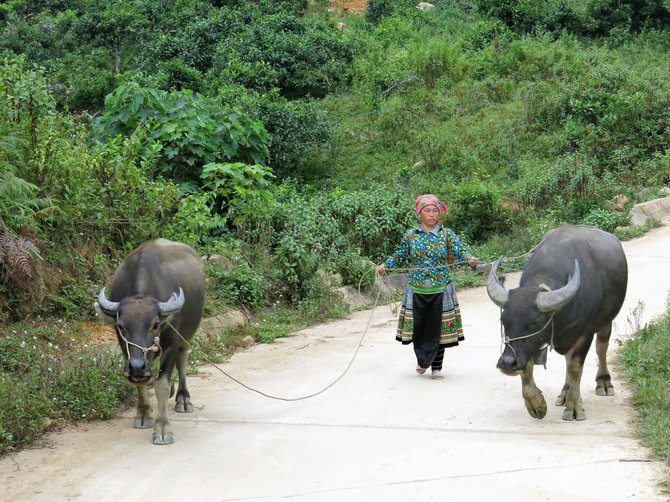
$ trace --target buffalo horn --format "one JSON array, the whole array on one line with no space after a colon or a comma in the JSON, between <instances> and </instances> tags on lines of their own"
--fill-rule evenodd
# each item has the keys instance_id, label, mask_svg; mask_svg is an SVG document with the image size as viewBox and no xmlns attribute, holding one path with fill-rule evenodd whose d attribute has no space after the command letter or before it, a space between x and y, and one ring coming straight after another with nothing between
<instances>
[{"instance_id":1,"label":"buffalo horn","mask_svg":"<svg viewBox=\"0 0 670 502\"><path fill-rule=\"evenodd\" d=\"M115 314L118 310L119 306L119 302L109 301L106 297L106 289L107 288L103 287L100 292L97 302L100 308L104 313L109 314Z\"/></svg>"},{"instance_id":2,"label":"buffalo horn","mask_svg":"<svg viewBox=\"0 0 670 502\"><path fill-rule=\"evenodd\" d=\"M500 284L497 278L497 270L503 258L502 256L495 262L494 262L489 273L487 288L487 292L492 301L502 309L508 299L509 291Z\"/></svg>"},{"instance_id":3,"label":"buffalo horn","mask_svg":"<svg viewBox=\"0 0 670 502\"><path fill-rule=\"evenodd\" d=\"M167 302L159 302L159 310L162 315L168 315L173 314L179 311L183 306L185 302L184 292L180 286L179 290L179 294L173 293L170 298Z\"/></svg>"},{"instance_id":4,"label":"buffalo horn","mask_svg":"<svg viewBox=\"0 0 670 502\"><path fill-rule=\"evenodd\" d=\"M568 283L563 287L554 291L548 292L540 292L537 297L536 304L539 310L544 313L557 311L573 299L579 290L580 284L580 267L578 262L575 258L574 265L574 272Z\"/></svg>"}]
</instances>

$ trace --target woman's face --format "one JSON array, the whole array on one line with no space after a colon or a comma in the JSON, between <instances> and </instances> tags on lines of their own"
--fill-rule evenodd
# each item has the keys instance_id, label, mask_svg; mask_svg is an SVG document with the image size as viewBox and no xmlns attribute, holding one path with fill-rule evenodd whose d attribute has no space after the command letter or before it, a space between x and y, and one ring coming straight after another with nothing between
<instances>
[{"instance_id":1,"label":"woman's face","mask_svg":"<svg viewBox=\"0 0 670 502\"><path fill-rule=\"evenodd\" d=\"M436 206L431 204L426 206L420 213L420 217L422 224L428 227L432 227L439 221L440 215L440 211Z\"/></svg>"}]
</instances>

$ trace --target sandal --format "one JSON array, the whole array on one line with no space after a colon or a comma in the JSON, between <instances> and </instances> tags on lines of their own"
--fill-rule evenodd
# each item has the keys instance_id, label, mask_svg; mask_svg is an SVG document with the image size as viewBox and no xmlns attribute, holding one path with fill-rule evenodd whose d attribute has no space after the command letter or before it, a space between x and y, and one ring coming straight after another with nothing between
<instances>
[{"instance_id":1,"label":"sandal","mask_svg":"<svg viewBox=\"0 0 670 502\"><path fill-rule=\"evenodd\" d=\"M417 373L421 375L423 375L426 371L427 368L423 368L418 365L417 364L416 371Z\"/></svg>"},{"instance_id":2,"label":"sandal","mask_svg":"<svg viewBox=\"0 0 670 502\"><path fill-rule=\"evenodd\" d=\"M445 378L443 374L442 374L440 370L433 370L432 373L431 378L436 380Z\"/></svg>"}]
</instances>

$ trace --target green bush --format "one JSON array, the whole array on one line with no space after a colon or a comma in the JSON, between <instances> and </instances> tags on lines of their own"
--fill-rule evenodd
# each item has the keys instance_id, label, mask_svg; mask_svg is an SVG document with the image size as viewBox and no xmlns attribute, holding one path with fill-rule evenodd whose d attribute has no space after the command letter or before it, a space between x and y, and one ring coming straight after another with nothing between
<instances>
[{"instance_id":1,"label":"green bush","mask_svg":"<svg viewBox=\"0 0 670 502\"><path fill-rule=\"evenodd\" d=\"M199 183L203 166L208 163L226 161L256 163L263 163L268 157L268 135L263 125L239 111L223 108L214 101L199 94L188 91L173 91L169 93L155 89L141 87L133 82L120 86L105 99L105 112L93 122L93 130L100 140L105 141L120 135L128 137L141 126L147 129L146 145L155 148L156 174L183 182Z\"/></svg>"},{"instance_id":2,"label":"green bush","mask_svg":"<svg viewBox=\"0 0 670 502\"><path fill-rule=\"evenodd\" d=\"M231 271L226 271L222 268L214 267L210 267L210 275L216 279L216 289L220 297L230 305L240 305L256 307L261 306L264 302L268 285L267 280L259 271L253 268L247 261L241 260L236 263Z\"/></svg>"},{"instance_id":3,"label":"green bush","mask_svg":"<svg viewBox=\"0 0 670 502\"><path fill-rule=\"evenodd\" d=\"M367 291L374 282L376 276L375 271L376 265L370 260L362 256L355 250L349 250L342 254L337 258L335 263L336 271L342 275L344 284L348 284L361 289L362 292Z\"/></svg>"},{"instance_id":4,"label":"green bush","mask_svg":"<svg viewBox=\"0 0 670 502\"><path fill-rule=\"evenodd\" d=\"M265 91L277 86L286 97L295 98L308 96L322 97L336 90L339 86L347 81L353 57L353 46L336 30L333 22L324 18L301 18L285 12L259 17L254 23L247 25L245 30L221 44L217 49L216 62L211 71L221 79L259 91Z\"/></svg>"},{"instance_id":5,"label":"green bush","mask_svg":"<svg viewBox=\"0 0 670 502\"><path fill-rule=\"evenodd\" d=\"M467 241L482 243L496 233L504 233L508 231L513 221L510 212L501 204L502 198L498 190L489 185L481 183L469 183L465 182L453 191L451 197L452 202L450 211L445 219L446 223L454 228L457 233Z\"/></svg>"},{"instance_id":6,"label":"green bush","mask_svg":"<svg viewBox=\"0 0 670 502\"><path fill-rule=\"evenodd\" d=\"M4 404L0 409L0 454L4 454L29 444L45 432L52 407L52 403L42 386L38 381L24 381L11 374L0 373L0 398Z\"/></svg>"},{"instance_id":7,"label":"green bush","mask_svg":"<svg viewBox=\"0 0 670 502\"><path fill-rule=\"evenodd\" d=\"M612 233L616 227L627 225L629 222L628 217L624 214L609 209L593 208L584 216L580 223L595 226L601 229Z\"/></svg>"},{"instance_id":8,"label":"green bush","mask_svg":"<svg viewBox=\"0 0 670 502\"><path fill-rule=\"evenodd\" d=\"M53 380L51 393L54 397L54 404L58 409L59 415L71 420L82 420L107 419L113 417L120 411L122 404L127 403L136 395L136 391L123 375L124 358L119 352L111 352L106 347L96 353L85 353L70 359L62 366Z\"/></svg>"}]
</instances>

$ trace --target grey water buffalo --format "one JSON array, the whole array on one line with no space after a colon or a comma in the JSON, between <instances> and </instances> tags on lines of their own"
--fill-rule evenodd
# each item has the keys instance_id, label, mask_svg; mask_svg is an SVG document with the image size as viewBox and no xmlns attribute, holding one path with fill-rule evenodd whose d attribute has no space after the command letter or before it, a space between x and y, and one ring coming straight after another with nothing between
<instances>
[{"instance_id":1,"label":"grey water buffalo","mask_svg":"<svg viewBox=\"0 0 670 502\"><path fill-rule=\"evenodd\" d=\"M193 409L185 378L188 359L189 342L198 328L202 316L205 292L205 281L200 256L188 245L163 239L144 243L126 257L113 275L108 295L103 287L95 305L105 319L115 327L120 346L126 358L124 374L138 390L138 404L133 426L137 428L153 428L153 444L171 444L174 440L167 414L167 401L174 393L174 383L170 380L176 364L179 377L175 411L190 413ZM158 406L157 416L154 423L146 386L153 382ZM160 359L159 371L154 383L152 375L152 362L157 355Z\"/></svg>"},{"instance_id":2,"label":"grey water buffalo","mask_svg":"<svg viewBox=\"0 0 670 502\"><path fill-rule=\"evenodd\" d=\"M541 419L546 415L547 405L533 378L533 364L542 364L548 347L552 347L566 359L566 374L564 386L556 402L557 406L565 406L563 420L582 420L586 418L580 392L580 385L585 358L597 332L596 348L599 364L596 379L596 394L602 396L614 394L606 358L613 320L620 310L626 293L628 275L626 258L620 242L614 235L590 226L563 226L548 232L534 250L522 274L518 288L507 290L497 279L497 270L502 257L492 266L488 279L487 291L492 301L502 309L501 322L504 329L504 350L496 365L505 375L521 375L523 399L531 417Z\"/></svg>"}]
</instances>

